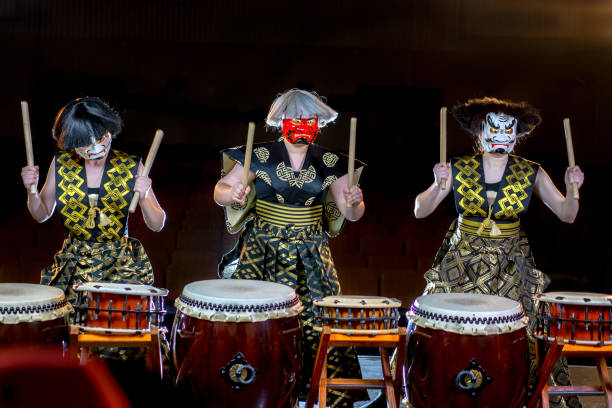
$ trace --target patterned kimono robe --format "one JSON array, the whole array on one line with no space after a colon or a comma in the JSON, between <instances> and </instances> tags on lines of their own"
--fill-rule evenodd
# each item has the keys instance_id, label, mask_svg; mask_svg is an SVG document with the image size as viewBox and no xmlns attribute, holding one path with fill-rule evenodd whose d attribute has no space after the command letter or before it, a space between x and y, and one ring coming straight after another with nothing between
<instances>
[{"instance_id":1,"label":"patterned kimono robe","mask_svg":"<svg viewBox=\"0 0 612 408\"><path fill-rule=\"evenodd\" d=\"M531 383L535 380L535 355L533 338L536 308L534 295L543 292L551 280L536 268L527 238L520 228L520 215L526 212L531 198L539 168L538 164L515 155L510 155L493 205L489 206L485 186L482 154L456 158L451 164L455 205L459 216L451 225L435 258L432 267L425 274L427 285L425 293L440 293L463 292L503 296L520 302L529 320L527 328L530 345ZM553 374L555 383L569 384L569 376L566 362L558 365ZM576 397L566 399L570 407L579 406ZM563 401L557 401L558 406L565 406Z\"/></svg>"},{"instance_id":2,"label":"patterned kimono robe","mask_svg":"<svg viewBox=\"0 0 612 408\"><path fill-rule=\"evenodd\" d=\"M345 221L328 190L329 186L347 172L347 159L317 145L309 145L301 171L293 171L284 142L281 140L254 145L250 170L257 175L246 203L242 206L236 204L224 208L228 229L233 234L244 228L237 245L231 252L225 255L219 267L220 276L233 278L265 280L284 284L294 288L305 308L301 315L304 337L304 359L302 379L302 388L309 382L318 345L319 335L313 328L313 299L340 294L340 287L328 244L327 235L335 236L339 233ZM350 377L359 375L359 367L353 349L344 351L336 350L329 356L329 376ZM244 162L244 146L223 151L223 174L227 174L235 164ZM328 395L328 406L352 406L346 392L331 389ZM363 167L356 170L358 180Z\"/></svg>"},{"instance_id":3,"label":"patterned kimono robe","mask_svg":"<svg viewBox=\"0 0 612 408\"><path fill-rule=\"evenodd\" d=\"M88 197L87 178L84 166L84 159L72 152L59 152L55 157L56 207L67 234L62 248L55 256L53 265L42 270L40 283L58 287L65 291L67 300L74 303L77 296L71 285L91 281L126 283L152 284L154 277L149 259L140 242L127 236L128 210L133 194L133 189L139 162L138 158L116 150L111 150L107 158L101 182L98 200L94 201Z\"/></svg>"}]
</instances>

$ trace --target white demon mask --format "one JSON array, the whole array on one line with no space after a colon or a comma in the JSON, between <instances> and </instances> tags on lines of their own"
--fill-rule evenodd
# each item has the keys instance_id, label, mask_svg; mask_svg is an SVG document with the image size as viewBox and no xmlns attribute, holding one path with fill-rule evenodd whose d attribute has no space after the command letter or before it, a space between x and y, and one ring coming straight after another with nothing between
<instances>
[{"instance_id":1,"label":"white demon mask","mask_svg":"<svg viewBox=\"0 0 612 408\"><path fill-rule=\"evenodd\" d=\"M488 112L481 128L480 141L485 151L493 153L510 153L513 149L515 145L517 136L517 118L502 113L498 113Z\"/></svg>"},{"instance_id":2,"label":"white demon mask","mask_svg":"<svg viewBox=\"0 0 612 408\"><path fill-rule=\"evenodd\" d=\"M85 159L90 160L97 160L101 159L105 157L109 149L111 143L112 137L109 131L98 140L96 140L92 135L91 140L91 144L87 146L76 148L75 150L79 155Z\"/></svg>"}]
</instances>

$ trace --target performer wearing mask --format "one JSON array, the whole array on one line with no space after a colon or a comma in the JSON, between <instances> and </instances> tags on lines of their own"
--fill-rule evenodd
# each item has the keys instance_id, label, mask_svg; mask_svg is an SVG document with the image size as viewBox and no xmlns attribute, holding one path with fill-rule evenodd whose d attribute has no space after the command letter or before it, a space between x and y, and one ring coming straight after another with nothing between
<instances>
[{"instance_id":1,"label":"performer wearing mask","mask_svg":"<svg viewBox=\"0 0 612 408\"><path fill-rule=\"evenodd\" d=\"M278 96L271 106L266 122L268 126L281 129L283 137L277 140L254 145L247 186L242 184L245 147L238 147L222 151L223 176L215 186L214 195L215 201L224 207L228 228L231 233L242 231L237 246L222 258L219 269L221 277L266 280L288 285L295 289L305 308L301 316L304 335L304 367L302 377L303 392L311 376L319 338L318 333L313 330L313 299L340 294L340 287L326 236L335 236L340 232L345 220L356 221L362 217L365 209L362 192L358 185L347 188L347 158L313 143L323 127L335 120L338 114L324 103L317 94L297 89L292 89ZM330 376L341 377L356 377L359 373L359 366L353 349L333 351L328 359ZM352 406L349 394L340 390L329 390L328 405L335 407ZM357 184L363 167L356 169Z\"/></svg>"},{"instance_id":2,"label":"performer wearing mask","mask_svg":"<svg viewBox=\"0 0 612 408\"><path fill-rule=\"evenodd\" d=\"M151 178L140 176L143 165L137 157L111 149L112 140L121 132L123 124L119 115L98 97L85 97L71 101L59 111L51 133L60 150L52 159L42 191L32 194L28 191L28 209L35 220L40 223L50 218L56 207L67 234L61 250L55 255L53 265L42 271L41 284L56 286L64 290L68 301L75 302L76 294L72 289L73 284L95 281L123 283L153 284L153 271L147 254L139 241L128 236L128 209L134 192L140 192L139 204L146 224L152 231L161 231L165 222L165 213L159 204L153 191ZM31 184L38 185L39 175L39 166L25 166L20 174L27 191Z\"/></svg>"},{"instance_id":3,"label":"performer wearing mask","mask_svg":"<svg viewBox=\"0 0 612 408\"><path fill-rule=\"evenodd\" d=\"M448 292L462 292L498 295L519 301L529 319L528 332L533 346L532 336L535 323L534 295L543 291L549 283L548 276L536 269L527 238L520 228L520 216L526 212L534 192L561 221L571 223L575 220L580 204L571 194L571 183L583 184L584 175L578 166L568 167L565 173L566 195L561 194L546 172L536 163L511 154L518 139L525 137L541 122L541 117L531 105L484 97L453 107L452 114L462 127L477 138L480 149L478 153L453 159L451 163L438 163L433 167L434 183L416 197L414 213L417 218L424 218L431 214L446 196L452 191L459 218L452 223L434 260L433 265L425 274L427 285L425 293ZM568 378L566 362L553 373L559 382L566 382ZM568 406L579 406L577 398L567 398ZM442 179L448 180L450 185L444 190L439 187ZM535 369L532 357L532 374Z\"/></svg>"}]
</instances>

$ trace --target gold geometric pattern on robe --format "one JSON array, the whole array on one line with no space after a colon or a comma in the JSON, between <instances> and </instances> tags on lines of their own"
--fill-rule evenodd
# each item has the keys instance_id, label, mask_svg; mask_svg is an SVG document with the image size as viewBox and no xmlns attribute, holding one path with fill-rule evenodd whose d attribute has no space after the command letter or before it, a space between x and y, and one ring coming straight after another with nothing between
<instances>
[{"instance_id":1,"label":"gold geometric pattern on robe","mask_svg":"<svg viewBox=\"0 0 612 408\"><path fill-rule=\"evenodd\" d=\"M304 205L307 206L311 206L314 201L316 197L314 196L312 197L311 197L305 201Z\"/></svg>"},{"instance_id":2,"label":"gold geometric pattern on robe","mask_svg":"<svg viewBox=\"0 0 612 408\"><path fill-rule=\"evenodd\" d=\"M530 195L525 191L531 184L528 178L536 172L533 167L528 161L519 159L515 156L510 156L509 160L513 159L514 163L507 165L511 172L506 178L508 185L502 189L504 196L498 201L501 208L502 209L493 215L497 218L517 218L519 214L525 210L523 202Z\"/></svg>"},{"instance_id":3,"label":"gold geometric pattern on robe","mask_svg":"<svg viewBox=\"0 0 612 408\"><path fill-rule=\"evenodd\" d=\"M230 206L233 209L237 211L246 209L248 205L248 198L249 197L245 198L245 203L243 204L241 204L237 202L232 202Z\"/></svg>"},{"instance_id":4,"label":"gold geometric pattern on robe","mask_svg":"<svg viewBox=\"0 0 612 408\"><path fill-rule=\"evenodd\" d=\"M325 154L324 152L322 159L323 159L323 163L328 167L334 167L337 162L340 158L335 154L331 152L326 152Z\"/></svg>"},{"instance_id":5,"label":"gold geometric pattern on robe","mask_svg":"<svg viewBox=\"0 0 612 408\"><path fill-rule=\"evenodd\" d=\"M549 282L549 278L536 268L527 238L522 234L511 237L493 239L467 234L462 234L457 231L456 219L451 225L435 258L432 266L425 274L425 279L428 284L425 294L436 293L472 293L502 296L519 302L528 318L527 333L529 344L530 375L529 382L533 383L536 378L535 350L533 337L536 309L535 294L543 292ZM552 375L555 384L569 385L567 362L558 361ZM581 407L575 397L551 398L551 407Z\"/></svg>"},{"instance_id":6,"label":"gold geometric pattern on robe","mask_svg":"<svg viewBox=\"0 0 612 408\"><path fill-rule=\"evenodd\" d=\"M87 194L80 188L86 181L78 175L82 167L76 162L72 158L70 154L66 153L55 158L60 165L58 171L58 175L60 180L56 187L62 192L57 199L63 204L60 212L65 218L64 225L74 236L84 240L89 240L91 233L84 228L87 218L86 214L89 208L82 201Z\"/></svg>"},{"instance_id":7,"label":"gold geometric pattern on robe","mask_svg":"<svg viewBox=\"0 0 612 408\"><path fill-rule=\"evenodd\" d=\"M303 352L304 358L302 370L310 376L319 343L319 333L314 330L314 322L313 299L333 295L340 294L340 287L327 241L322 239L322 226L318 224L301 229L289 230L256 219L252 233L246 237L245 250L240 259L239 265L231 278L238 279L251 279L271 281L289 286L295 290L305 309L300 315L303 333ZM328 355L328 377L351 377L360 376L358 362L353 348L330 348ZM347 390L329 390L327 402L328 407L353 407ZM304 377L301 382L308 384L308 378Z\"/></svg>"},{"instance_id":8,"label":"gold geometric pattern on robe","mask_svg":"<svg viewBox=\"0 0 612 408\"><path fill-rule=\"evenodd\" d=\"M121 211L129 205L125 196L130 196L131 192L128 181L134 178L131 169L138 165L131 156L123 152L113 151L114 157L109 160L110 165L103 175L109 179L102 187L105 194L100 197L99 202L102 207L100 211L110 223L103 225L96 223L95 228L103 232L96 237L97 242L115 241L121 239L120 234L125 226L122 220L126 215ZM73 237L86 241L92 239L92 232L87 230L86 226L87 218L85 214L90 208L82 201L86 195L85 189L87 188L84 178L78 174L84 170L82 166L73 160L72 153L64 152L56 157L59 166L57 170L58 181L57 188L61 192L57 200L62 204L60 212L65 218L64 225Z\"/></svg>"},{"instance_id":9,"label":"gold geometric pattern on robe","mask_svg":"<svg viewBox=\"0 0 612 408\"><path fill-rule=\"evenodd\" d=\"M285 165L283 161L277 165L276 174L280 180L288 182L291 187L297 187L301 189L304 185L313 182L316 178L316 169L311 164L307 169L303 169L299 171L299 175L296 179L293 169Z\"/></svg>"},{"instance_id":10,"label":"gold geometric pattern on robe","mask_svg":"<svg viewBox=\"0 0 612 408\"><path fill-rule=\"evenodd\" d=\"M122 230L124 226L122 218L126 218L122 210L128 205L126 198L130 193L130 188L127 182L134 178L131 169L138 165L130 155L118 151L117 154L110 162L112 166L107 172L109 179L103 186L106 195L100 199L103 206L101 211L112 221L106 226L99 225L98 228L104 232L96 239L100 242L112 240L117 240L121 238L119 234Z\"/></svg>"},{"instance_id":11,"label":"gold geometric pattern on robe","mask_svg":"<svg viewBox=\"0 0 612 408\"><path fill-rule=\"evenodd\" d=\"M272 185L272 182L270 177L266 172L261 170L257 170L255 174L256 174L256 177L258 177L263 181L270 186Z\"/></svg>"},{"instance_id":12,"label":"gold geometric pattern on robe","mask_svg":"<svg viewBox=\"0 0 612 408\"><path fill-rule=\"evenodd\" d=\"M276 192L276 197L278 201L278 202L283 203L285 202L284 197L281 195L277 193Z\"/></svg>"},{"instance_id":13,"label":"gold geometric pattern on robe","mask_svg":"<svg viewBox=\"0 0 612 408\"><path fill-rule=\"evenodd\" d=\"M342 215L337 206L335 202L336 201L330 201L326 203L325 208L326 217L331 221L337 220L338 218L342 217Z\"/></svg>"},{"instance_id":14,"label":"gold geometric pattern on robe","mask_svg":"<svg viewBox=\"0 0 612 408\"><path fill-rule=\"evenodd\" d=\"M338 179L335 175L331 175L327 177L325 177L327 178L323 181L321 189L324 190L327 188L334 182Z\"/></svg>"},{"instance_id":15,"label":"gold geometric pattern on robe","mask_svg":"<svg viewBox=\"0 0 612 408\"><path fill-rule=\"evenodd\" d=\"M482 176L478 171L479 163L473 156L465 156L457 160L454 165L459 171L455 178L461 184L457 189L457 193L462 197L459 201L459 205L464 209L463 215L469 216L472 215L480 215L486 218L487 214L481 207L485 200L480 194L483 188L478 182Z\"/></svg>"},{"instance_id":16,"label":"gold geometric pattern on robe","mask_svg":"<svg viewBox=\"0 0 612 408\"><path fill-rule=\"evenodd\" d=\"M253 150L253 152L256 156L260 163L266 163L270 156L270 153L268 149L264 147L258 147Z\"/></svg>"}]
</instances>

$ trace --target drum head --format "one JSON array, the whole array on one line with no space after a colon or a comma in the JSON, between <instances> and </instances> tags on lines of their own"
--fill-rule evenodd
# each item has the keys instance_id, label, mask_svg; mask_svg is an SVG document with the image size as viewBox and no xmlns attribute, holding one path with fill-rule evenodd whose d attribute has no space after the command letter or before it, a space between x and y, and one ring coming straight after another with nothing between
<instances>
[{"instance_id":1,"label":"drum head","mask_svg":"<svg viewBox=\"0 0 612 408\"><path fill-rule=\"evenodd\" d=\"M517 301L497 296L479 294L459 293L440 293L418 297L412 305L408 316L417 325L461 334L480 335L500 334L513 331L526 326L527 319L524 314L520 305Z\"/></svg>"},{"instance_id":2,"label":"drum head","mask_svg":"<svg viewBox=\"0 0 612 408\"><path fill-rule=\"evenodd\" d=\"M66 300L62 290L58 288L50 286L24 283L0 283L0 323L15 323L31 321L43 321L50 320L68 315L72 309L70 305Z\"/></svg>"},{"instance_id":3,"label":"drum head","mask_svg":"<svg viewBox=\"0 0 612 408\"><path fill-rule=\"evenodd\" d=\"M299 313L303 308L294 290L288 286L272 282L253 280L231 279L219 279L193 282L185 286L181 296L176 300L175 304L178 310L190 316L201 318L208 320L237 321L256 321L265 320L269 318L282 317Z\"/></svg>"},{"instance_id":4,"label":"drum head","mask_svg":"<svg viewBox=\"0 0 612 408\"><path fill-rule=\"evenodd\" d=\"M600 294L601 293L579 292L550 292L546 293L542 293L535 296L540 301L548 302L552 303L569 304L591 306L612 306L612 295Z\"/></svg>"},{"instance_id":5,"label":"drum head","mask_svg":"<svg viewBox=\"0 0 612 408\"><path fill-rule=\"evenodd\" d=\"M147 285L121 283L101 282L88 282L80 284L73 285L73 289L78 292L81 291L94 292L118 294L122 295L149 296L165 296L169 293L167 289L162 289Z\"/></svg>"},{"instance_id":6,"label":"drum head","mask_svg":"<svg viewBox=\"0 0 612 408\"><path fill-rule=\"evenodd\" d=\"M331 307L364 308L362 309L373 308L399 308L401 304L400 300L385 297L371 296L357 296L348 295L344 296L328 296L321 299L314 299L313 304L317 306Z\"/></svg>"}]
</instances>

